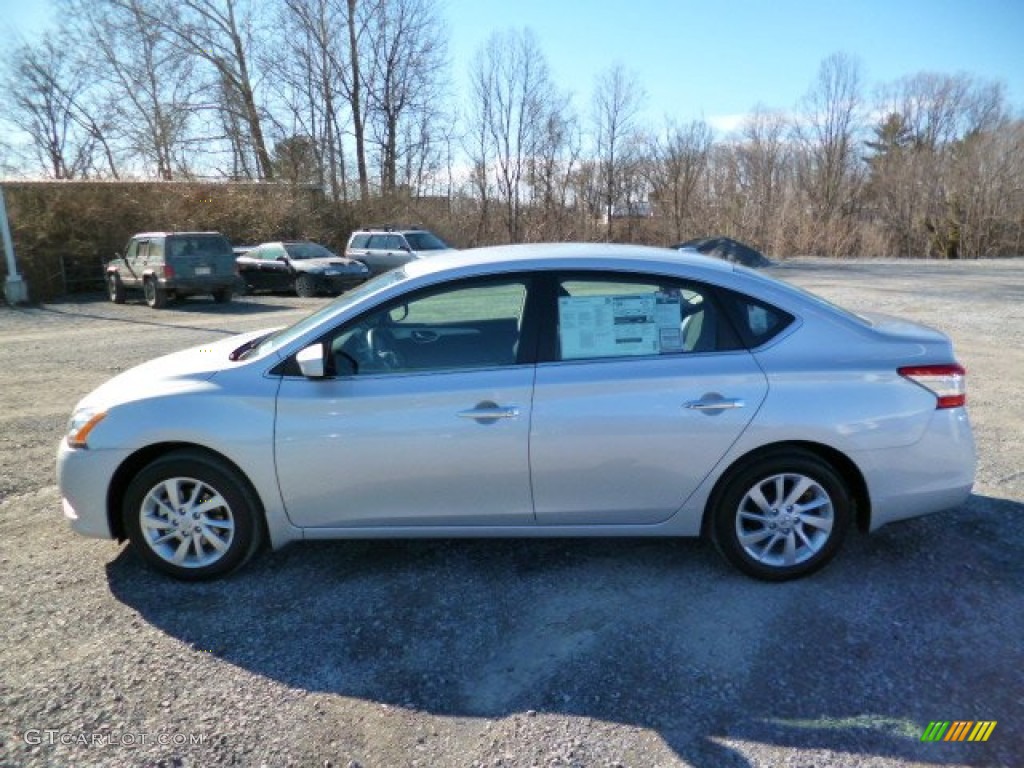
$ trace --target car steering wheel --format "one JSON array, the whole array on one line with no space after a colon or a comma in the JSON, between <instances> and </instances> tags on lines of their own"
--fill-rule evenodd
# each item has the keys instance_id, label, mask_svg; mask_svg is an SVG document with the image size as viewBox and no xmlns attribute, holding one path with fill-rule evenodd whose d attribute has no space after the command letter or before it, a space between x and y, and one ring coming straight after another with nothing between
<instances>
[{"instance_id":1,"label":"car steering wheel","mask_svg":"<svg viewBox=\"0 0 1024 768\"><path fill-rule=\"evenodd\" d=\"M394 347L394 337L390 330L382 326L370 327L366 332L365 338L372 360L387 370L401 369L405 367L405 361L401 354Z\"/></svg>"}]
</instances>

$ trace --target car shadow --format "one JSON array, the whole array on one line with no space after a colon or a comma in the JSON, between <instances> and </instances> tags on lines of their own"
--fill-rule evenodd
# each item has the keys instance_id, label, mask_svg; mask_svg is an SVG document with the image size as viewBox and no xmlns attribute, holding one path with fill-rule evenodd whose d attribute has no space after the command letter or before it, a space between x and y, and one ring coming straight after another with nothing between
<instances>
[{"instance_id":1,"label":"car shadow","mask_svg":"<svg viewBox=\"0 0 1024 768\"><path fill-rule=\"evenodd\" d=\"M158 313L136 317L121 317L105 312L91 309L91 305L98 303L106 308L105 302L99 301L84 301L66 302L59 305L40 305L37 311L63 316L107 322L117 322L137 326L148 326L192 330L229 335L237 335L240 331L234 328L216 328L183 324L180 320L180 315L199 314L206 316L213 314L229 317L239 317L288 312L294 312L296 308L291 306L278 306L243 300L223 304L219 304L211 300L191 299L172 303ZM147 317L159 317L165 313L169 313L177 320L165 322ZM137 303L145 310L151 312L141 300ZM310 305L309 312L316 307ZM133 303L130 299L127 304Z\"/></svg>"},{"instance_id":2,"label":"car shadow","mask_svg":"<svg viewBox=\"0 0 1024 768\"><path fill-rule=\"evenodd\" d=\"M1010 716L1019 710L1022 616L1019 609L1024 570L1019 522L1024 503L976 495L959 510L890 526L869 537L852 535L839 559L814 577L783 584L753 582L727 568L708 544L692 540L582 540L362 541L301 543L261 557L238 575L219 582L184 585L154 574L127 548L107 568L111 593L163 632L249 672L307 691L323 692L445 716L495 718L524 713L551 713L619 723L654 731L688 764L711 768L751 766L741 747L746 743L953 765L1009 764L1024 731ZM993 738L988 743L925 743L920 738L930 720L998 720Z\"/></svg>"}]
</instances>

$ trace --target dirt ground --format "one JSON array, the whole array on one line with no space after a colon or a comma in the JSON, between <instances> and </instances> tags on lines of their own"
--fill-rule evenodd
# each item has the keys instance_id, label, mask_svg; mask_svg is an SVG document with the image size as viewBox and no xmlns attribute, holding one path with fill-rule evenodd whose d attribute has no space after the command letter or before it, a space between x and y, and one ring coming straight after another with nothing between
<instances>
[{"instance_id":1,"label":"dirt ground","mask_svg":"<svg viewBox=\"0 0 1024 768\"><path fill-rule=\"evenodd\" d=\"M708 544L697 541L492 541L338 542L296 545L264 555L236 576L213 584L183 585L152 573L124 546L72 535L61 515L54 475L54 453L75 401L112 374L157 355L231 334L292 321L322 302L264 295L221 306L199 298L158 313L137 302L117 307L96 297L0 313L0 766L701 766L1020 766L1024 728L1024 259L967 263L797 261L770 271L850 308L901 314L949 332L968 371L969 408L980 450L976 491L964 507L851 537L836 562L810 579L778 585L756 583L729 569ZM997 721L985 743L921 742L922 731L933 721Z\"/></svg>"}]
</instances>

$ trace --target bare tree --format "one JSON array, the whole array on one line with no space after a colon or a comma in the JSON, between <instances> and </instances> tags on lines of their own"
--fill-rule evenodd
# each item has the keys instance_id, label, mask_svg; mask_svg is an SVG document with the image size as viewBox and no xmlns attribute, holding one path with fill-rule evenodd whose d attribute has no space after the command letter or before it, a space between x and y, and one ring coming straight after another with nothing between
<instances>
[{"instance_id":1,"label":"bare tree","mask_svg":"<svg viewBox=\"0 0 1024 768\"><path fill-rule=\"evenodd\" d=\"M154 166L159 178L172 179L176 167L188 167L183 151L193 110L192 61L167 41L164 31L148 21L155 9L148 0L63 0L63 13L74 22L87 46L90 63L105 91L101 110L113 124L113 132L130 155Z\"/></svg>"},{"instance_id":2,"label":"bare tree","mask_svg":"<svg viewBox=\"0 0 1024 768\"><path fill-rule=\"evenodd\" d=\"M442 115L443 78L447 64L445 40L434 0L374 0L363 5L362 28L363 38L360 53L361 94L366 96L368 129L377 150L382 191L390 195L398 190L399 168L417 165L406 155L430 153L433 130L412 130L410 126L435 123ZM401 141L404 135L411 143Z\"/></svg>"},{"instance_id":3,"label":"bare tree","mask_svg":"<svg viewBox=\"0 0 1024 768\"><path fill-rule=\"evenodd\" d=\"M366 116L364 103L360 61L361 54L360 39L365 28L357 13L357 0L346 0L349 55L349 65L348 76L342 79L350 104L354 133L360 194L361 199L366 200L369 196L369 180L365 144L365 126Z\"/></svg>"},{"instance_id":4,"label":"bare tree","mask_svg":"<svg viewBox=\"0 0 1024 768\"><path fill-rule=\"evenodd\" d=\"M635 158L632 153L638 146L638 124L640 110L645 98L644 91L634 76L626 71L622 65L614 65L598 77L593 97L593 119L596 142L596 153L602 189L604 213L607 223L606 238L610 240L612 236L612 221L616 206L632 185L628 182L626 170L634 165Z\"/></svg>"},{"instance_id":5,"label":"bare tree","mask_svg":"<svg viewBox=\"0 0 1024 768\"><path fill-rule=\"evenodd\" d=\"M485 68L474 66L471 73L471 92L467 117L467 129L463 136L462 145L470 163L469 182L478 203L476 223L472 244L486 243L490 230L492 189L490 172L495 154L495 149L490 132L490 125L493 108L491 95L493 90L491 72Z\"/></svg>"},{"instance_id":6,"label":"bare tree","mask_svg":"<svg viewBox=\"0 0 1024 768\"><path fill-rule=\"evenodd\" d=\"M695 218L693 210L696 204L702 178L706 171L713 140L711 128L703 121L695 121L683 126L671 122L667 124L664 134L651 140L647 168L647 175L658 210L667 217L670 228L669 238L676 241L685 240L687 228Z\"/></svg>"},{"instance_id":7,"label":"bare tree","mask_svg":"<svg viewBox=\"0 0 1024 768\"><path fill-rule=\"evenodd\" d=\"M280 22L289 39L302 42L287 47L287 51L267 51L264 68L273 75L270 88L276 88L290 115L291 124L279 125L284 134L292 139L299 135L309 137L313 143L307 149L315 163L315 181L328 189L333 201L347 199L347 177L344 148L344 126L348 120L347 101L342 90L347 62L344 48L338 46L337 39L344 35L347 25L345 4L336 0L283 0Z\"/></svg>"},{"instance_id":8,"label":"bare tree","mask_svg":"<svg viewBox=\"0 0 1024 768\"><path fill-rule=\"evenodd\" d=\"M552 90L550 100L540 123L534 151L528 162L527 180L531 194L531 203L537 216L534 233L528 239L555 240L572 237L571 216L572 209L571 188L572 177L581 159L582 139L578 118L572 108L569 95Z\"/></svg>"},{"instance_id":9,"label":"bare tree","mask_svg":"<svg viewBox=\"0 0 1024 768\"><path fill-rule=\"evenodd\" d=\"M857 135L861 128L863 103L860 70L857 60L845 54L835 53L822 62L815 82L803 100L803 112L797 123L795 133L799 149L799 183L808 203L815 212L816 222L807 229L808 247L838 256L849 244L855 204L862 178L862 171L857 150Z\"/></svg>"},{"instance_id":10,"label":"bare tree","mask_svg":"<svg viewBox=\"0 0 1024 768\"><path fill-rule=\"evenodd\" d=\"M1002 85L965 76L922 73L879 87L876 109L886 116L874 129L875 139L867 142L870 175L866 194L889 249L899 255L933 255L947 257L991 252L999 237L991 226L991 213L980 212L1000 207L989 193L998 187L1003 195L1010 191L1000 180L1002 167L995 159L1008 125ZM988 169L979 175L980 166Z\"/></svg>"},{"instance_id":11,"label":"bare tree","mask_svg":"<svg viewBox=\"0 0 1024 768\"><path fill-rule=\"evenodd\" d=\"M746 119L741 129L741 141L736 147L739 176L742 191L750 206L751 214L745 227L744 237L761 249L769 252L781 249L783 241L782 229L784 225L783 206L789 174L789 157L785 118L781 114L758 106Z\"/></svg>"},{"instance_id":12,"label":"bare tree","mask_svg":"<svg viewBox=\"0 0 1024 768\"><path fill-rule=\"evenodd\" d=\"M182 51L197 60L205 62L212 70L215 78L212 86L220 96L221 123L233 151L232 175L273 179L273 168L264 133L263 111L257 103L253 75L251 71L251 56L256 43L253 39L255 12L251 6L252 0L151 0L152 4L144 7L143 13L147 22L155 26ZM128 9L135 0L107 0ZM249 167L249 152L255 162L255 171Z\"/></svg>"},{"instance_id":13,"label":"bare tree","mask_svg":"<svg viewBox=\"0 0 1024 768\"><path fill-rule=\"evenodd\" d=\"M982 81L965 74L952 75L928 72L922 72L879 87L877 97L877 109L885 115L899 115L915 145L934 150L974 133L988 130L1006 119L1005 88L1001 83Z\"/></svg>"},{"instance_id":14,"label":"bare tree","mask_svg":"<svg viewBox=\"0 0 1024 768\"><path fill-rule=\"evenodd\" d=\"M66 41L47 38L38 43L21 45L10 58L5 89L9 105L5 119L31 137L38 162L47 174L56 179L78 178L89 173L94 166L95 151L104 139L101 129L82 107L89 81L89 74L74 59L71 48ZM116 176L112 155L108 155L112 170Z\"/></svg>"},{"instance_id":15,"label":"bare tree","mask_svg":"<svg viewBox=\"0 0 1024 768\"><path fill-rule=\"evenodd\" d=\"M476 159L486 174L492 164L498 195L505 209L505 222L508 242L519 242L522 238L523 200L528 173L547 139L549 147L555 141L554 153L564 141L560 133L563 129L560 105L549 77L546 62L533 34L528 30L508 30L494 33L476 55L471 72L474 113L481 124L473 133L481 138L480 153Z\"/></svg>"}]
</instances>

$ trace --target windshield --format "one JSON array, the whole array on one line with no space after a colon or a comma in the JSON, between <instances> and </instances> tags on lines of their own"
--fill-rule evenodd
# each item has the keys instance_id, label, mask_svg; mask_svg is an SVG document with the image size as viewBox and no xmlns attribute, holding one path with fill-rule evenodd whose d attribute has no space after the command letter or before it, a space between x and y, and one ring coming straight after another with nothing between
<instances>
[{"instance_id":1,"label":"windshield","mask_svg":"<svg viewBox=\"0 0 1024 768\"><path fill-rule=\"evenodd\" d=\"M429 232L409 232L404 235L409 245L414 251L437 250L444 250L450 248L446 243L436 236Z\"/></svg>"},{"instance_id":2,"label":"windshield","mask_svg":"<svg viewBox=\"0 0 1024 768\"><path fill-rule=\"evenodd\" d=\"M275 331L242 355L243 359L255 358L275 351L289 344L316 326L326 318L345 308L406 278L404 269L393 269L343 294L336 299L290 326Z\"/></svg>"},{"instance_id":3,"label":"windshield","mask_svg":"<svg viewBox=\"0 0 1024 768\"><path fill-rule=\"evenodd\" d=\"M330 258L335 255L325 247L315 243L309 242L299 242L295 243L285 243L284 246L290 258L298 260Z\"/></svg>"}]
</instances>

